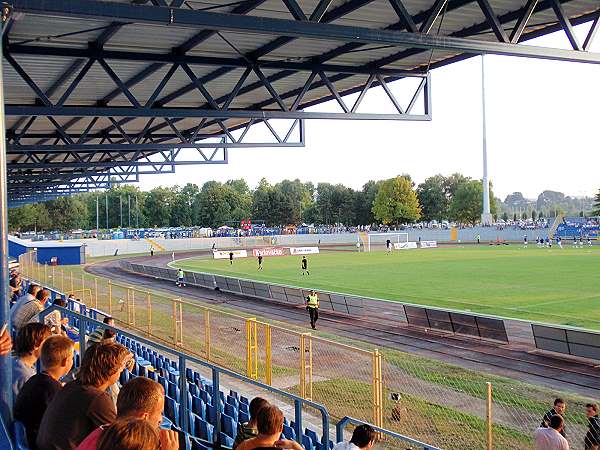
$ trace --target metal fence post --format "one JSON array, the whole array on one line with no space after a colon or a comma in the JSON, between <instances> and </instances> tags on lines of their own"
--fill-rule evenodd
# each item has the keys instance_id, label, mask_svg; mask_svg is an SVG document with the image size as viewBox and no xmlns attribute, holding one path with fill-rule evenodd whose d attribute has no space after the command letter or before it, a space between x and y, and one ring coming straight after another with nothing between
<instances>
[{"instance_id":1,"label":"metal fence post","mask_svg":"<svg viewBox=\"0 0 600 450\"><path fill-rule=\"evenodd\" d=\"M210 312L206 309L204 314L205 322L205 337L206 357L207 361L211 361L211 333L210 316Z\"/></svg>"},{"instance_id":2,"label":"metal fence post","mask_svg":"<svg viewBox=\"0 0 600 450\"><path fill-rule=\"evenodd\" d=\"M383 388L382 365L382 359L378 349L375 349L372 354L372 368L373 378L372 382L373 390L373 424L383 429Z\"/></svg>"},{"instance_id":3,"label":"metal fence post","mask_svg":"<svg viewBox=\"0 0 600 450\"><path fill-rule=\"evenodd\" d=\"M146 303L147 309L147 330L148 336L152 336L152 311L151 294L149 290L147 293L147 299Z\"/></svg>"},{"instance_id":4,"label":"metal fence post","mask_svg":"<svg viewBox=\"0 0 600 450\"><path fill-rule=\"evenodd\" d=\"M112 284L110 280L108 280L108 307L109 313L112 317L113 312L112 311Z\"/></svg>"},{"instance_id":5,"label":"metal fence post","mask_svg":"<svg viewBox=\"0 0 600 450\"><path fill-rule=\"evenodd\" d=\"M271 336L271 326L265 323L265 383L272 386L272 357Z\"/></svg>"},{"instance_id":6,"label":"metal fence post","mask_svg":"<svg viewBox=\"0 0 600 450\"><path fill-rule=\"evenodd\" d=\"M493 450L493 429L492 406L492 383L487 381L487 406L486 410L487 446L487 450Z\"/></svg>"},{"instance_id":7,"label":"metal fence post","mask_svg":"<svg viewBox=\"0 0 600 450\"><path fill-rule=\"evenodd\" d=\"M308 332L308 342L309 362L308 367L309 371L308 378L308 399L312 401L313 399L313 364L312 341L312 335Z\"/></svg>"},{"instance_id":8,"label":"metal fence post","mask_svg":"<svg viewBox=\"0 0 600 450\"><path fill-rule=\"evenodd\" d=\"M61 269L60 271L61 275L61 290L64 294L65 292L65 285L64 274L64 270Z\"/></svg>"},{"instance_id":9,"label":"metal fence post","mask_svg":"<svg viewBox=\"0 0 600 450\"><path fill-rule=\"evenodd\" d=\"M51 276L52 280L52 284L53 286L57 286L57 285L55 277L55 267L53 264L52 269L52 274Z\"/></svg>"},{"instance_id":10,"label":"metal fence post","mask_svg":"<svg viewBox=\"0 0 600 450\"><path fill-rule=\"evenodd\" d=\"M85 276L83 272L81 276L82 286L81 284L82 290L82 301L85 305L86 301L85 296ZM90 300L91 302L91 299Z\"/></svg>"},{"instance_id":11,"label":"metal fence post","mask_svg":"<svg viewBox=\"0 0 600 450\"><path fill-rule=\"evenodd\" d=\"M94 277L94 308L97 309L98 307L98 281L97 277Z\"/></svg>"},{"instance_id":12,"label":"metal fence post","mask_svg":"<svg viewBox=\"0 0 600 450\"><path fill-rule=\"evenodd\" d=\"M74 293L74 284L73 273L71 270L70 275L70 284L71 290L70 288L71 293Z\"/></svg>"},{"instance_id":13,"label":"metal fence post","mask_svg":"<svg viewBox=\"0 0 600 450\"><path fill-rule=\"evenodd\" d=\"M299 358L300 356L300 395L302 398L306 398L306 370L305 347L305 334L301 333L300 335Z\"/></svg>"},{"instance_id":14,"label":"metal fence post","mask_svg":"<svg viewBox=\"0 0 600 450\"><path fill-rule=\"evenodd\" d=\"M179 379L180 389L181 395L179 405L180 426L182 430L187 434L190 430L190 426L188 414L188 388L187 379L185 375L186 371L186 359L184 355L180 353L179 358L179 365L178 369L180 374Z\"/></svg>"},{"instance_id":15,"label":"metal fence post","mask_svg":"<svg viewBox=\"0 0 600 450\"><path fill-rule=\"evenodd\" d=\"M257 325L256 318L248 318L246 321L246 356L247 374L248 378L254 379L258 379L258 360L257 329Z\"/></svg>"},{"instance_id":16,"label":"metal fence post","mask_svg":"<svg viewBox=\"0 0 600 450\"><path fill-rule=\"evenodd\" d=\"M48 268L47 264L44 264L44 280L45 284L48 284L48 281L47 266Z\"/></svg>"}]
</instances>

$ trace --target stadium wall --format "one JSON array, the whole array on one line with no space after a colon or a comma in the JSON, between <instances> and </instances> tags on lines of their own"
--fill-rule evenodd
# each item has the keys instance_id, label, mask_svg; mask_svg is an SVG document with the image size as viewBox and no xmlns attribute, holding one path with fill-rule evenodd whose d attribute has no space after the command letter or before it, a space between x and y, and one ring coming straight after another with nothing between
<instances>
[{"instance_id":1,"label":"stadium wall","mask_svg":"<svg viewBox=\"0 0 600 450\"><path fill-rule=\"evenodd\" d=\"M357 233L337 233L335 234L312 234L246 237L238 238L226 237L204 238L167 239L157 238L153 240L168 252L194 250L207 250L212 248L214 243L217 249L242 248L251 248L276 245L282 246L335 245L355 245L357 241ZM538 237L547 237L549 229L523 230L510 228L499 230L493 227L476 227L458 230L457 241L451 241L451 230L435 229L410 229L401 231L409 233L409 241L428 240L434 240L440 242L452 242L471 243L476 241L476 237L479 233L482 243L498 240L521 242L526 234L531 243ZM82 239L78 240L70 240L69 243L78 243L86 245L86 254L91 257L119 255L126 254L143 254L149 252L151 244L144 240L109 240Z\"/></svg>"}]
</instances>

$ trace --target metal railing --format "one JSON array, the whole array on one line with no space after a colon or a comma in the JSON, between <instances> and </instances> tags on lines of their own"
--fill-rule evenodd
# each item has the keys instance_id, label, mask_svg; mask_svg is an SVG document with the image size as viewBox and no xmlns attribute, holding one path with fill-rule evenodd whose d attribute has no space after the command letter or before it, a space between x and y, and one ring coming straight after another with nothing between
<instances>
[{"instance_id":1,"label":"metal railing","mask_svg":"<svg viewBox=\"0 0 600 450\"><path fill-rule=\"evenodd\" d=\"M425 443L412 439L389 430L380 428L372 424L347 416L339 421L336 426L336 441L341 443L344 439L344 429L350 424L358 426L364 424L370 425L379 435L380 439L391 438L416 447L423 450L441 450L438 448Z\"/></svg>"}]
</instances>

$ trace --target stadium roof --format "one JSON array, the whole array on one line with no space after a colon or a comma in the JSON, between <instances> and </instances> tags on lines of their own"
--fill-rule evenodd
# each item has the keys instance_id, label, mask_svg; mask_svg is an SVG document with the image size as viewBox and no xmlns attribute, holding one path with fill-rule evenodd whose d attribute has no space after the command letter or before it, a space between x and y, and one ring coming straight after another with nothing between
<instances>
[{"instance_id":1,"label":"stadium roof","mask_svg":"<svg viewBox=\"0 0 600 450\"><path fill-rule=\"evenodd\" d=\"M172 172L178 164L214 164L227 162L227 147L302 146L304 142L303 120L311 118L415 120L431 120L429 69L484 53L595 63L600 63L600 54L587 52L599 24L600 6L597 0L211 0L118 0L101 2L89 0L11 0L4 6L3 67L7 138L9 197L13 204L109 186L111 182L137 181L140 174ZM518 43L558 30L564 30L574 50L542 48ZM379 86L385 90L391 106L385 111L367 111L364 106L369 87ZM589 21L594 23L583 43L575 37L572 26ZM337 110L314 112L305 108L332 99L337 100ZM262 127L273 136L264 142L252 141L251 127Z\"/></svg>"}]
</instances>

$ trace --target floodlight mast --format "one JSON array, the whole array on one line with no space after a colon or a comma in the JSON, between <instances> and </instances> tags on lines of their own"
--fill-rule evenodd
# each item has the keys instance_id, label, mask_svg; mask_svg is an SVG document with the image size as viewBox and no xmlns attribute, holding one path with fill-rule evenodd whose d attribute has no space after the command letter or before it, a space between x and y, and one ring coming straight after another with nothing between
<instances>
[{"instance_id":1,"label":"floodlight mast","mask_svg":"<svg viewBox=\"0 0 600 450\"><path fill-rule=\"evenodd\" d=\"M481 221L482 225L492 225L492 216L490 212L489 183L488 175L487 158L486 114L485 91L485 77L484 56L482 53L481 58L481 81L482 103L482 131L483 163L483 209L481 217Z\"/></svg>"}]
</instances>

